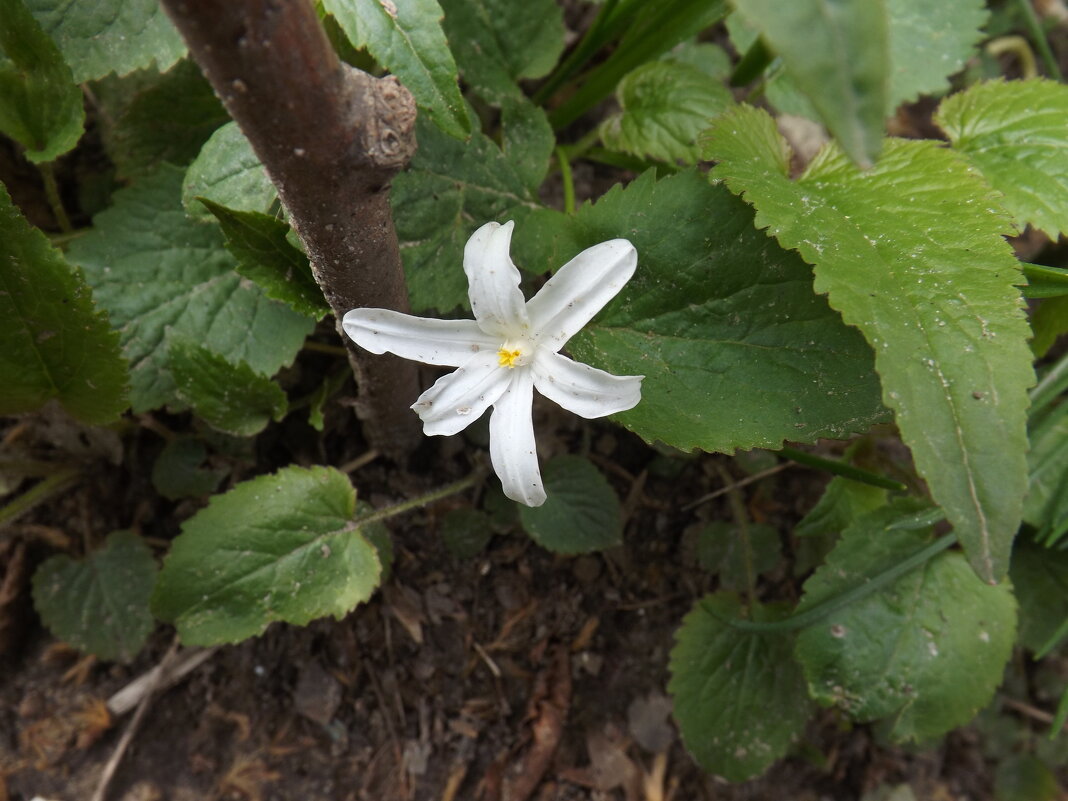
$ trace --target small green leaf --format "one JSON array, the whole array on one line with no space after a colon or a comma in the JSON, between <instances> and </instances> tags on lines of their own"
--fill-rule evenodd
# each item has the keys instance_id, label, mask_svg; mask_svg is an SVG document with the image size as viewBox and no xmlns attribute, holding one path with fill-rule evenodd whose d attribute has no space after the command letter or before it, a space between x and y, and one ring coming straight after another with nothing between
<instances>
[{"instance_id":1,"label":"small green leaf","mask_svg":"<svg viewBox=\"0 0 1068 801\"><path fill-rule=\"evenodd\" d=\"M841 2L837 0L794 0L786 4L773 0L733 0L736 11L748 25L758 30L771 49L780 56L793 81L815 106L822 120L852 160L868 167L879 154L884 128L890 67L887 8L883 0L866 0L862 2Z\"/></svg>"},{"instance_id":2,"label":"small green leaf","mask_svg":"<svg viewBox=\"0 0 1068 801\"><path fill-rule=\"evenodd\" d=\"M168 348L168 360L175 382L178 397L192 408L197 415L218 430L237 436L251 436L262 431L271 420L279 421L286 415L287 399L280 387L268 377L257 373L245 362L231 363L222 356L185 339L170 337Z\"/></svg>"},{"instance_id":3,"label":"small green leaf","mask_svg":"<svg viewBox=\"0 0 1068 801\"><path fill-rule=\"evenodd\" d=\"M776 760L782 757L799 737L811 710L800 668L791 656L793 638L789 633L759 634L733 629L727 621L740 617L742 604L731 594L723 593L704 597L684 619L671 654L669 691L674 699L674 714L686 746L705 770L741 782L763 772ZM753 609L753 619L770 622L783 616L782 610L759 606Z\"/></svg>"},{"instance_id":4,"label":"small green leaf","mask_svg":"<svg viewBox=\"0 0 1068 801\"><path fill-rule=\"evenodd\" d=\"M417 137L420 146L408 169L394 178L391 199L413 309L417 312L432 308L445 312L467 304L467 282L462 267L463 249L471 233L485 222L515 220L518 228L522 228L524 218L540 206L530 184L533 173L525 161L513 161L488 137L476 132L466 144L447 136L421 118L417 122Z\"/></svg>"},{"instance_id":5,"label":"small green leaf","mask_svg":"<svg viewBox=\"0 0 1068 801\"><path fill-rule=\"evenodd\" d=\"M112 72L122 75L155 64L161 72L166 70L185 54L184 44L157 0L93 0L89 2L71 2L67 0L28 0L27 4L45 31L55 40L71 68L78 83L103 77Z\"/></svg>"},{"instance_id":6,"label":"small green leaf","mask_svg":"<svg viewBox=\"0 0 1068 801\"><path fill-rule=\"evenodd\" d=\"M207 457L207 449L200 440L190 437L179 437L166 444L154 462L152 470L152 483L159 493L170 500L201 497L213 493L226 473L226 469L207 469L202 466Z\"/></svg>"},{"instance_id":7,"label":"small green leaf","mask_svg":"<svg viewBox=\"0 0 1068 801\"><path fill-rule=\"evenodd\" d=\"M1045 540L1057 536L1056 532L1063 532L1068 526L1068 403L1062 403L1039 420L1032 422L1030 437L1028 492L1023 511L1023 520L1038 530L1040 538Z\"/></svg>"},{"instance_id":8,"label":"small green leaf","mask_svg":"<svg viewBox=\"0 0 1068 801\"><path fill-rule=\"evenodd\" d=\"M1042 651L1068 618L1068 552L1039 546L1027 540L1021 540L1014 549L1010 575L1019 605L1019 641L1022 646L1034 652Z\"/></svg>"},{"instance_id":9,"label":"small green leaf","mask_svg":"<svg viewBox=\"0 0 1068 801\"><path fill-rule=\"evenodd\" d=\"M1045 356L1058 338L1068 332L1068 294L1057 297L1044 299L1032 315L1031 324L1034 334L1031 345L1033 351L1037 357Z\"/></svg>"},{"instance_id":10,"label":"small green leaf","mask_svg":"<svg viewBox=\"0 0 1068 801\"><path fill-rule=\"evenodd\" d=\"M991 586L978 579L959 552L943 552L884 587L831 613L799 634L796 651L814 698L824 704L838 706L859 722L890 718L890 737L896 741L931 739L967 721L992 698L1012 649L1015 630L1015 600L1007 583ZM894 524L921 508L915 501L905 501L877 510L848 528L825 563L807 582L798 614L866 583L893 563L904 561L929 543L928 531L895 528Z\"/></svg>"},{"instance_id":11,"label":"small green leaf","mask_svg":"<svg viewBox=\"0 0 1068 801\"><path fill-rule=\"evenodd\" d=\"M748 585L747 573L751 569L754 578L774 568L779 562L781 554L781 543L778 531L774 527L763 524L749 524L744 532L737 525L723 521L714 521L706 526L700 533L698 540L698 561L702 568L718 576L721 590L744 591Z\"/></svg>"},{"instance_id":12,"label":"small green leaf","mask_svg":"<svg viewBox=\"0 0 1068 801\"><path fill-rule=\"evenodd\" d=\"M440 130L458 139L465 139L471 132L471 122L459 90L457 68L441 27L442 11L437 0L323 0L324 9L334 17L356 48L366 48L379 64L394 74L412 94L418 104Z\"/></svg>"},{"instance_id":13,"label":"small green leaf","mask_svg":"<svg viewBox=\"0 0 1068 801\"><path fill-rule=\"evenodd\" d=\"M517 84L519 79L544 77L556 63L564 46L565 30L560 6L552 0L531 0L522 4L510 0L441 0L445 14L443 27L465 82L486 100L496 103L505 98L524 98Z\"/></svg>"},{"instance_id":14,"label":"small green leaf","mask_svg":"<svg viewBox=\"0 0 1068 801\"><path fill-rule=\"evenodd\" d=\"M992 194L960 157L931 141L888 140L879 164L869 172L859 172L833 148L824 149L797 181L789 180L789 150L768 113L744 106L720 118L711 128L707 156L721 161L712 174L757 208L756 224L814 266L816 292L829 294L829 302L872 343L886 404L895 411L897 423L920 471L955 529L976 572L987 581L998 581L1007 568L1011 543L1019 524L1025 481L1027 387L1034 381L1019 288L1019 267L1003 237L1008 228Z\"/></svg>"},{"instance_id":15,"label":"small green leaf","mask_svg":"<svg viewBox=\"0 0 1068 801\"><path fill-rule=\"evenodd\" d=\"M998 765L995 777L994 797L996 801L1054 801L1060 797L1061 793L1055 776L1048 766L1036 756L1028 754L1011 754Z\"/></svg>"},{"instance_id":16,"label":"small green leaf","mask_svg":"<svg viewBox=\"0 0 1068 801\"><path fill-rule=\"evenodd\" d=\"M357 528L348 528L355 510L355 493L347 477L335 469L291 467L241 483L228 492L213 498L206 507L187 520L166 558L152 600L152 611L164 621L173 622L186 645L232 643L260 634L275 620L303 626L315 618L333 615L339 619L369 597L378 585L381 567L375 548Z\"/></svg>"},{"instance_id":17,"label":"small green leaf","mask_svg":"<svg viewBox=\"0 0 1068 801\"><path fill-rule=\"evenodd\" d=\"M115 194L115 205L94 218L94 230L71 243L70 258L84 269L99 303L108 310L113 325L119 328L124 351L131 364L131 404L137 413L174 402L174 381L168 365L167 336L187 338L234 362L243 361L259 374L270 375L293 360L315 322L264 296L262 291L236 273L233 258L223 249L223 239L217 225L202 225L188 219L180 206L181 169L164 164L157 173Z\"/></svg>"},{"instance_id":18,"label":"small green leaf","mask_svg":"<svg viewBox=\"0 0 1068 801\"><path fill-rule=\"evenodd\" d=\"M540 507L519 506L519 514L523 528L535 541L552 551L565 554L587 553L620 545L622 533L621 511L618 497L602 474L587 460L574 456L559 456L549 461L544 468L543 477L547 499Z\"/></svg>"},{"instance_id":19,"label":"small green leaf","mask_svg":"<svg viewBox=\"0 0 1068 801\"><path fill-rule=\"evenodd\" d=\"M695 68L710 78L717 81L725 81L731 70L731 58L723 47L712 43L691 41L682 43L661 57L663 62L684 64Z\"/></svg>"},{"instance_id":20,"label":"small green leaf","mask_svg":"<svg viewBox=\"0 0 1068 801\"><path fill-rule=\"evenodd\" d=\"M622 111L605 119L600 128L600 135L606 147L641 157L649 157L672 163L676 161L694 165L701 157L701 149L697 144L697 136L707 128L712 119L733 105L732 95L722 84L711 80L697 68L680 62L657 61L646 64L630 73L619 84L615 92Z\"/></svg>"},{"instance_id":21,"label":"small green leaf","mask_svg":"<svg viewBox=\"0 0 1068 801\"><path fill-rule=\"evenodd\" d=\"M149 600L157 574L157 567L150 550L141 538L128 531L115 531L109 535L103 547L89 554L84 561L76 561L65 555L54 555L39 566L33 578L33 597L36 610L53 634L68 644L106 660L131 661L143 646L154 625L149 609Z\"/></svg>"},{"instance_id":22,"label":"small green leaf","mask_svg":"<svg viewBox=\"0 0 1068 801\"><path fill-rule=\"evenodd\" d=\"M1068 115L1068 86L1044 79L1023 81L995 81L976 85L943 101L934 117L955 148L964 155L1003 196L1001 202L1015 216L1020 228L1029 223L1055 239L1063 232L1068 233L1068 133L1064 123Z\"/></svg>"},{"instance_id":23,"label":"small green leaf","mask_svg":"<svg viewBox=\"0 0 1068 801\"><path fill-rule=\"evenodd\" d=\"M449 511L442 520L440 534L447 550L458 559L469 559L480 554L493 536L493 525L489 515L476 509L462 508Z\"/></svg>"},{"instance_id":24,"label":"small green leaf","mask_svg":"<svg viewBox=\"0 0 1068 801\"><path fill-rule=\"evenodd\" d=\"M26 150L27 159L36 162L51 161L74 147L83 134L84 112L81 92L58 48L35 20L22 0L0 0L0 87L0 131L20 143Z\"/></svg>"},{"instance_id":25,"label":"small green leaf","mask_svg":"<svg viewBox=\"0 0 1068 801\"><path fill-rule=\"evenodd\" d=\"M34 411L54 397L73 415L87 424L111 423L126 407L127 367L119 352L119 338L110 328L106 316L94 306L92 292L79 271L71 266L39 230L32 228L12 202L4 187L0 184L0 321L0 416Z\"/></svg>"},{"instance_id":26,"label":"small green leaf","mask_svg":"<svg viewBox=\"0 0 1068 801\"><path fill-rule=\"evenodd\" d=\"M258 284L267 296L286 303L299 313L320 320L331 311L314 277L307 256L286 239L291 227L275 217L257 212L233 210L204 198L199 198L219 222L227 241L227 248L238 261L238 272Z\"/></svg>"},{"instance_id":27,"label":"small green leaf","mask_svg":"<svg viewBox=\"0 0 1068 801\"><path fill-rule=\"evenodd\" d=\"M887 498L887 490L840 477L835 477L828 484L818 503L797 525L794 534L799 537L819 536L829 534L837 534L865 514L885 505Z\"/></svg>"},{"instance_id":28,"label":"small green leaf","mask_svg":"<svg viewBox=\"0 0 1068 801\"><path fill-rule=\"evenodd\" d=\"M557 268L585 248L620 236L631 241L638 253L638 269L631 280L605 310L567 344L573 357L618 375L644 375L641 404L614 417L650 442L658 440L677 448L729 452L739 449L780 447L784 439L810 442L821 437L839 437L865 430L883 415L870 349L812 289L811 268L754 229L752 211L721 186L714 186L692 171L655 181L649 172L624 188L614 187L594 205L583 205L572 218L543 211L516 227L514 241L529 251L545 251L529 261Z\"/></svg>"},{"instance_id":29,"label":"small green leaf","mask_svg":"<svg viewBox=\"0 0 1068 801\"><path fill-rule=\"evenodd\" d=\"M211 221L213 217L201 201L205 198L232 210L267 212L277 200L277 192L247 139L234 121L222 126L212 134L186 172L182 185L182 202L187 214L198 220Z\"/></svg>"}]
</instances>

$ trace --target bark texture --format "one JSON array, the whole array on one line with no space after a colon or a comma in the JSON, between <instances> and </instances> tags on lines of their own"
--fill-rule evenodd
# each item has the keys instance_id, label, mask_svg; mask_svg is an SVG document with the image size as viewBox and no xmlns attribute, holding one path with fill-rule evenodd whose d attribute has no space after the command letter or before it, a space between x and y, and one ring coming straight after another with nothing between
<instances>
[{"instance_id":1,"label":"bark texture","mask_svg":"<svg viewBox=\"0 0 1068 801\"><path fill-rule=\"evenodd\" d=\"M410 161L415 149L414 126L417 109L409 92L393 77L379 79L340 63L319 22L310 0L163 0L164 6L212 86L253 147L278 190L292 224L307 249L315 276L338 320L353 307L377 307L408 311L408 299L389 199L390 179ZM415 365L391 355L375 356L359 352L344 334L359 390L357 410L371 444L394 459L408 454L419 437L418 419L408 408L419 394Z\"/></svg>"}]
</instances>

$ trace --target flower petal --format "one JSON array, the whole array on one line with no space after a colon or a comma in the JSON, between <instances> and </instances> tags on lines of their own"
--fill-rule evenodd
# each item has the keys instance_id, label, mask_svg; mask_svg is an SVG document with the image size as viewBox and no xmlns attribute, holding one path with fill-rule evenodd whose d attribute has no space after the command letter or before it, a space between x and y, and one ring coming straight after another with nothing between
<instances>
[{"instance_id":1,"label":"flower petal","mask_svg":"<svg viewBox=\"0 0 1068 801\"><path fill-rule=\"evenodd\" d=\"M418 413L423 422L425 435L451 435L457 433L479 418L505 391L511 381L510 370L499 367L497 353L484 351L475 355L463 366L443 377L423 393L411 408Z\"/></svg>"},{"instance_id":2,"label":"flower petal","mask_svg":"<svg viewBox=\"0 0 1068 801\"><path fill-rule=\"evenodd\" d=\"M594 246L585 250L559 269L527 304L527 311L536 342L556 352L618 293L634 273L637 262L637 254L632 244L625 239L615 239Z\"/></svg>"},{"instance_id":3,"label":"flower petal","mask_svg":"<svg viewBox=\"0 0 1068 801\"><path fill-rule=\"evenodd\" d=\"M539 468L532 421L533 375L529 369L516 369L512 371L510 384L494 405L490 420L490 453L492 466L501 481L504 494L511 499L529 506L540 506L546 499Z\"/></svg>"},{"instance_id":4,"label":"flower petal","mask_svg":"<svg viewBox=\"0 0 1068 801\"><path fill-rule=\"evenodd\" d=\"M493 222L483 225L472 235L465 247L464 256L464 268L469 284L469 299L478 325L486 333L503 340L523 335L528 327L523 295L519 287L521 275L509 256L510 239L515 222L509 221L503 225Z\"/></svg>"},{"instance_id":5,"label":"flower petal","mask_svg":"<svg viewBox=\"0 0 1068 801\"><path fill-rule=\"evenodd\" d=\"M485 334L473 320L442 320L417 317L385 309L362 308L349 311L343 317L343 327L346 334L359 345L370 352L378 354L389 352L404 358L440 366L460 366L469 362L474 354L487 350L496 352L500 344Z\"/></svg>"},{"instance_id":6,"label":"flower petal","mask_svg":"<svg viewBox=\"0 0 1068 801\"><path fill-rule=\"evenodd\" d=\"M633 408L641 400L641 382L644 376L617 376L544 349L539 352L532 366L536 390L565 409L584 418L593 419Z\"/></svg>"}]
</instances>

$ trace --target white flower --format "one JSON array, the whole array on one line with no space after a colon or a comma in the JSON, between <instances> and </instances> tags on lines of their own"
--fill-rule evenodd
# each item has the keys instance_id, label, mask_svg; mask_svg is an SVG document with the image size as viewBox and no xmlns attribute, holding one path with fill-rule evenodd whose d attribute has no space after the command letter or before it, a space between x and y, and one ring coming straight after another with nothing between
<instances>
[{"instance_id":1,"label":"white flower","mask_svg":"<svg viewBox=\"0 0 1068 801\"><path fill-rule=\"evenodd\" d=\"M641 376L616 376L560 355L559 349L614 297L635 272L637 254L630 242L618 238L589 248L561 267L530 301L525 301L519 286L520 274L508 254L514 222L501 225L491 221L477 230L465 246L464 267L469 283L469 299L476 320L444 320L421 318L389 310L364 308L350 311L343 318L344 331L360 346L378 355L387 352L429 364L458 367L424 392L412 407L421 417L426 435L451 435L459 432L493 406L490 422L490 458L507 497L530 506L540 506L546 498L537 461L532 416L533 388L571 412L591 419L630 409L640 401Z\"/></svg>"}]
</instances>

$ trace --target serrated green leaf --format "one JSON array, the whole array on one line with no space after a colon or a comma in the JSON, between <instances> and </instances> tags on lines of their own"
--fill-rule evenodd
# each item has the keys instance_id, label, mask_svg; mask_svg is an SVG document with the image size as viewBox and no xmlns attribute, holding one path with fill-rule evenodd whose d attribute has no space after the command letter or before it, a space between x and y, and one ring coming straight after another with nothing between
<instances>
[{"instance_id":1,"label":"serrated green leaf","mask_svg":"<svg viewBox=\"0 0 1068 801\"><path fill-rule=\"evenodd\" d=\"M781 542L778 531L772 526L764 524L748 524L744 533L738 525L724 521L713 521L700 531L697 547L698 562L702 568L718 576L720 590L741 591L747 588L751 572L754 579L761 574L773 569L779 562L781 554Z\"/></svg>"},{"instance_id":2,"label":"serrated green leaf","mask_svg":"<svg viewBox=\"0 0 1068 801\"><path fill-rule=\"evenodd\" d=\"M879 154L884 129L890 68L889 52L888 15L884 0L867 0L863 2L844 2L840 0L796 0L785 4L772 0L733 0L735 10L747 24L756 29L774 52L780 56L793 81L812 103L825 124L852 160L864 166L870 165Z\"/></svg>"},{"instance_id":3,"label":"serrated green leaf","mask_svg":"<svg viewBox=\"0 0 1068 801\"><path fill-rule=\"evenodd\" d=\"M1014 549L1010 573L1019 607L1019 641L1022 646L1034 652L1042 650L1068 618L1068 552L1040 546L1023 539Z\"/></svg>"},{"instance_id":4,"label":"serrated green leaf","mask_svg":"<svg viewBox=\"0 0 1068 801\"><path fill-rule=\"evenodd\" d=\"M788 178L789 149L766 112L742 106L714 123L705 155L721 161L712 174L757 208L756 224L814 265L816 292L827 293L831 304L872 343L884 391L884 402L895 411L898 425L919 470L956 531L975 570L987 581L997 581L1007 569L1010 546L1019 524L1025 481L1027 387L1034 382L1026 340L1029 332L1021 307L1018 266L1003 236L1008 227L990 191L957 155L929 141L889 140L877 167L862 174L832 148L823 150L797 182Z\"/></svg>"},{"instance_id":5,"label":"serrated green leaf","mask_svg":"<svg viewBox=\"0 0 1068 801\"><path fill-rule=\"evenodd\" d=\"M821 437L842 437L865 430L883 415L870 349L812 289L810 269L794 254L783 250L753 228L752 211L721 186L713 186L692 171L655 181L649 172L625 188L613 188L594 205L583 205L573 217L542 212L516 228L514 241L532 251L540 247L537 263L557 268L586 247L618 237L629 239L638 252L638 268L632 279L606 309L567 344L573 357L619 375L644 375L641 404L614 417L648 441L658 440L678 448L728 452L756 447L778 448L784 439L809 442Z\"/></svg>"},{"instance_id":6,"label":"serrated green leaf","mask_svg":"<svg viewBox=\"0 0 1068 801\"><path fill-rule=\"evenodd\" d=\"M195 219L206 221L214 219L200 199L205 198L232 210L267 212L276 200L278 193L247 139L235 122L230 122L217 129L204 145L186 173L182 185L182 203L187 214Z\"/></svg>"},{"instance_id":7,"label":"serrated green leaf","mask_svg":"<svg viewBox=\"0 0 1068 801\"><path fill-rule=\"evenodd\" d=\"M443 27L465 82L486 100L496 103L505 98L522 98L523 94L516 83L519 79L544 77L556 63L564 47L564 25L560 6L552 0L534 0L520 4L509 0L442 0L444 15Z\"/></svg>"},{"instance_id":8,"label":"serrated green leaf","mask_svg":"<svg viewBox=\"0 0 1068 801\"><path fill-rule=\"evenodd\" d=\"M536 541L547 549L564 554L586 553L613 547L621 542L622 532L621 511L618 497L602 474L588 461L576 456L558 456L544 466L543 477L547 499L540 507L519 506L519 517L524 530Z\"/></svg>"},{"instance_id":9,"label":"serrated green leaf","mask_svg":"<svg viewBox=\"0 0 1068 801\"><path fill-rule=\"evenodd\" d=\"M31 227L0 184L0 321L0 416L34 411L54 397L76 418L93 425L112 421L126 408L127 366L120 353L119 337L111 330L106 316L94 306L92 292L79 271L70 265L41 232Z\"/></svg>"},{"instance_id":10,"label":"serrated green leaf","mask_svg":"<svg viewBox=\"0 0 1068 801\"><path fill-rule=\"evenodd\" d=\"M103 105L100 115L106 150L121 176L129 178L149 173L164 161L177 165L186 165L193 161L213 132L228 121L229 116L194 62L183 60L166 73L144 73L126 78L111 77L95 85L95 95L98 107Z\"/></svg>"},{"instance_id":11,"label":"serrated green leaf","mask_svg":"<svg viewBox=\"0 0 1068 801\"><path fill-rule=\"evenodd\" d=\"M167 335L188 338L232 361L245 361L258 373L269 375L294 359L315 322L264 296L263 292L238 274L217 226L200 224L186 218L180 203L182 170L165 164L157 173L115 194L115 206L94 217L94 230L71 243L70 259L82 266L100 304L108 310L113 326L119 328L125 353L131 364L131 404L137 413L175 402L174 382L169 369L166 342Z\"/></svg>"},{"instance_id":12,"label":"serrated green leaf","mask_svg":"<svg viewBox=\"0 0 1068 801\"><path fill-rule=\"evenodd\" d=\"M514 163L488 138L477 132L465 144L445 135L421 117L417 122L417 136L420 146L408 169L394 178L391 199L413 310L420 311L432 308L447 311L467 304L467 282L462 267L463 248L472 232L487 221L513 219L520 228L526 215L540 207L529 184L531 172L522 162Z\"/></svg>"},{"instance_id":13,"label":"serrated green leaf","mask_svg":"<svg viewBox=\"0 0 1068 801\"><path fill-rule=\"evenodd\" d=\"M943 552L888 584L834 612L799 633L796 651L813 697L821 703L838 706L859 722L890 718L890 736L894 741L928 740L970 720L991 698L1002 677L1015 635L1015 600L1007 583L992 586L979 580L960 553ZM897 529L893 524L920 508L915 501L905 501L877 510L847 529L825 563L806 583L798 614L865 583L894 563L903 561L929 544L929 531Z\"/></svg>"},{"instance_id":14,"label":"serrated green leaf","mask_svg":"<svg viewBox=\"0 0 1068 801\"><path fill-rule=\"evenodd\" d=\"M55 44L41 28L22 0L0 0L0 99L0 132L22 144L28 159L35 162L51 161L74 147L82 136L84 119L81 90L74 82L72 74Z\"/></svg>"},{"instance_id":15,"label":"serrated green leaf","mask_svg":"<svg viewBox=\"0 0 1068 801\"><path fill-rule=\"evenodd\" d=\"M152 483L159 493L170 500L177 500L189 497L200 497L212 493L226 473L225 469L207 469L202 466L207 457L207 448L200 440L190 437L178 437L167 443L156 458L152 468Z\"/></svg>"},{"instance_id":16,"label":"serrated green leaf","mask_svg":"<svg viewBox=\"0 0 1068 801\"><path fill-rule=\"evenodd\" d=\"M887 112L892 113L900 103L914 100L921 94L940 94L949 88L948 77L962 69L975 50L976 45L984 38L983 28L989 15L984 0L942 0L936 4L924 0L885 0L889 21L889 51L891 68Z\"/></svg>"},{"instance_id":17,"label":"serrated green leaf","mask_svg":"<svg viewBox=\"0 0 1068 801\"><path fill-rule=\"evenodd\" d=\"M723 81L729 76L731 68L731 59L727 52L720 45L704 42L684 42L662 56L661 60L670 63L681 63L695 68L710 78L717 81Z\"/></svg>"},{"instance_id":18,"label":"serrated green leaf","mask_svg":"<svg viewBox=\"0 0 1068 801\"><path fill-rule=\"evenodd\" d=\"M395 75L413 95L418 106L423 109L440 130L458 139L465 139L471 132L471 121L459 90L457 68L441 25L443 13L437 0L322 0L325 10L334 16L341 28L356 47L366 48L376 61Z\"/></svg>"},{"instance_id":19,"label":"serrated green leaf","mask_svg":"<svg viewBox=\"0 0 1068 801\"><path fill-rule=\"evenodd\" d=\"M215 429L237 436L251 436L263 430L271 420L280 421L285 415L288 407L285 394L277 384L268 377L257 373L245 362L232 363L223 357L188 340L172 336L168 343L168 362L175 381L177 395L182 402L190 406L197 415Z\"/></svg>"},{"instance_id":20,"label":"serrated green leaf","mask_svg":"<svg viewBox=\"0 0 1068 801\"><path fill-rule=\"evenodd\" d=\"M1024 505L1023 520L1038 530L1041 538L1045 539L1055 532L1064 531L1068 524L1068 403L1062 403L1037 421L1032 423L1030 434L1030 450L1028 454L1028 492Z\"/></svg>"},{"instance_id":21,"label":"serrated green leaf","mask_svg":"<svg viewBox=\"0 0 1068 801\"><path fill-rule=\"evenodd\" d=\"M149 598L156 580L157 567L150 550L141 538L129 531L115 531L109 535L103 547L89 554L84 561L76 561L65 555L53 556L40 565L33 577L34 606L44 622L56 637L73 646L105 660L131 661L143 646L154 625L149 609Z\"/></svg>"},{"instance_id":22,"label":"serrated green leaf","mask_svg":"<svg viewBox=\"0 0 1068 801\"><path fill-rule=\"evenodd\" d=\"M320 320L331 311L314 277L307 256L289 242L287 235L291 228L283 221L263 213L236 211L202 197L202 202L219 222L227 241L226 247L238 262L237 271L257 283L269 297L286 303L299 313Z\"/></svg>"},{"instance_id":23,"label":"serrated green leaf","mask_svg":"<svg viewBox=\"0 0 1068 801\"><path fill-rule=\"evenodd\" d=\"M185 645L232 643L261 634L270 623L282 620L299 626L329 614L340 618L369 597L379 583L380 565L376 550L359 529L348 527L355 511L355 493L347 477L335 469L321 467L303 468L294 466L241 483L223 495L213 497L207 506L185 522L164 563L152 600L152 611L163 620L174 623Z\"/></svg>"},{"instance_id":24,"label":"serrated green leaf","mask_svg":"<svg viewBox=\"0 0 1068 801\"><path fill-rule=\"evenodd\" d=\"M865 514L885 505L887 498L887 490L841 477L834 477L828 484L818 503L797 525L794 532L797 537L819 536L829 534L837 534Z\"/></svg>"},{"instance_id":25,"label":"serrated green leaf","mask_svg":"<svg viewBox=\"0 0 1068 801\"><path fill-rule=\"evenodd\" d=\"M618 85L616 94L621 110L601 122L600 135L606 147L641 157L649 157L673 163L677 161L694 165L701 157L701 149L697 143L697 136L707 128L712 119L734 104L732 95L722 84L709 80L708 76L695 67L680 62L656 61L645 64L627 75Z\"/></svg>"},{"instance_id":26,"label":"serrated green leaf","mask_svg":"<svg viewBox=\"0 0 1068 801\"><path fill-rule=\"evenodd\" d=\"M164 72L185 53L184 43L156 0L93 0L89 2L71 2L67 0L26 0L29 7L45 31L55 40L71 68L78 83L102 77L112 72L122 75L154 64Z\"/></svg>"},{"instance_id":27,"label":"serrated green leaf","mask_svg":"<svg viewBox=\"0 0 1068 801\"><path fill-rule=\"evenodd\" d=\"M946 133L955 149L963 154L1004 197L1000 200L1016 219L1020 227L1030 223L1055 239L1063 232L1068 232L1068 131L1064 122L1068 115L1068 87L1043 78L1024 81L996 81L979 84L942 102L934 119Z\"/></svg>"},{"instance_id":28,"label":"serrated green leaf","mask_svg":"<svg viewBox=\"0 0 1068 801\"><path fill-rule=\"evenodd\" d=\"M733 781L743 781L763 772L799 739L811 709L800 668L791 656L793 638L789 633L759 634L733 629L726 621L741 617L741 603L732 594L715 594L702 599L684 619L671 654L669 691L674 701L674 711L685 745L704 769ZM754 620L769 621L782 617L782 610L759 606L752 610Z\"/></svg>"},{"instance_id":29,"label":"serrated green leaf","mask_svg":"<svg viewBox=\"0 0 1068 801\"><path fill-rule=\"evenodd\" d=\"M501 149L506 160L532 197L536 197L538 190L546 176L556 142L555 137L544 111L525 99L519 100L506 99L501 101L502 115L502 134Z\"/></svg>"}]
</instances>

